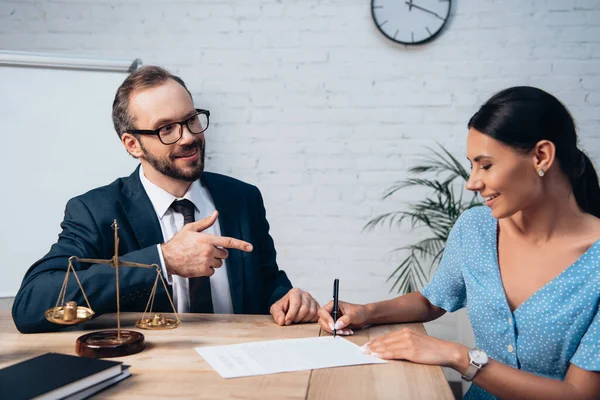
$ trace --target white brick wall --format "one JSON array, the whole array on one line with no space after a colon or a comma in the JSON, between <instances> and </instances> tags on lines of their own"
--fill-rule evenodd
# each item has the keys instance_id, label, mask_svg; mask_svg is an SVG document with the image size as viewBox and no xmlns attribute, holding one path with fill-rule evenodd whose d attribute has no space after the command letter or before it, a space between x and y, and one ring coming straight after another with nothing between
<instances>
[{"instance_id":1,"label":"white brick wall","mask_svg":"<svg viewBox=\"0 0 600 400\"><path fill-rule=\"evenodd\" d=\"M396 45L384 38L372 24L368 0L230 0L118 1L114 0L0 1L0 49L141 58L145 64L160 64L181 75L193 92L197 105L211 110L214 122L208 134L208 168L257 184L262 189L279 255L279 262L297 286L312 291L322 303L329 301L333 277L340 277L343 300L367 302L391 297L386 279L398 259L387 252L411 241L411 232L382 229L362 234L361 227L374 215L400 207L402 198L381 202L380 195L394 181L404 178L406 167L423 146L439 141L461 158L465 151L466 123L478 106L494 92L515 84L531 84L550 91L566 103L578 121L583 145L598 164L600 160L600 0L455 0L450 21L444 33L432 43L412 48ZM458 336L453 318L447 318L431 328L433 332L453 340Z\"/></svg>"}]
</instances>

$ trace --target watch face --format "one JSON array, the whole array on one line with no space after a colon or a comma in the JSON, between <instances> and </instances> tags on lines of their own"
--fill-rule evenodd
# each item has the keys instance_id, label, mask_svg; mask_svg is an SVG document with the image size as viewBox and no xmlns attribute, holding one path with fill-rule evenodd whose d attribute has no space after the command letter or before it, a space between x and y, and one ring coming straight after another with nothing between
<instances>
[{"instance_id":1,"label":"watch face","mask_svg":"<svg viewBox=\"0 0 600 400\"><path fill-rule=\"evenodd\" d=\"M483 350L475 348L475 349L470 350L469 354L473 362L477 364L487 364L488 362L488 357L486 353Z\"/></svg>"},{"instance_id":2,"label":"watch face","mask_svg":"<svg viewBox=\"0 0 600 400\"><path fill-rule=\"evenodd\" d=\"M451 5L451 0L372 0L371 5L372 17L378 29L388 38L399 43L410 45L424 43L431 40L440 32L447 21L450 13Z\"/></svg>"}]
</instances>

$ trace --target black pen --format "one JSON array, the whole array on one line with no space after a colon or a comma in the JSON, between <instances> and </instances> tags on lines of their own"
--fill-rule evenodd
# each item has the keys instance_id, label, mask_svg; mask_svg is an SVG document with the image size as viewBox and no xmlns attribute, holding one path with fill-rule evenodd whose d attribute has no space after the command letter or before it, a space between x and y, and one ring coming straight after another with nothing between
<instances>
[{"instance_id":1,"label":"black pen","mask_svg":"<svg viewBox=\"0 0 600 400\"><path fill-rule=\"evenodd\" d=\"M333 335L335 338L336 334L335 324L338 318L338 307L339 285L339 279L334 279L333 294L333 314L334 324Z\"/></svg>"}]
</instances>

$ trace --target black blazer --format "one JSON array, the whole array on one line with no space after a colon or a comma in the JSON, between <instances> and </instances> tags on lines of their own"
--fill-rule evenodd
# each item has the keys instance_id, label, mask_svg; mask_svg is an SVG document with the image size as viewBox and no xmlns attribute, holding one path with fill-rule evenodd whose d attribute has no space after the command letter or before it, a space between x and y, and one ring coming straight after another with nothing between
<instances>
[{"instance_id":1,"label":"black blazer","mask_svg":"<svg viewBox=\"0 0 600 400\"><path fill-rule=\"evenodd\" d=\"M118 179L109 185L95 189L72 199L67 204L58 240L51 248L49 253L30 267L15 298L12 313L17 329L24 333L58 330L65 326L48 322L44 316L45 310L55 306L68 265L68 258L73 255L84 258L109 259L114 255L114 234L111 226L115 217L119 225L119 255L122 260L148 264L160 264L157 244L164 242L159 222L151 202L139 180L139 167L128 177ZM237 238L252 243L254 248L250 254L230 248L227 267L234 314L268 314L270 306L286 294L292 286L285 273L278 269L274 244L271 237L261 194L256 187L226 176L205 172L200 179L208 189L219 212L219 221L222 235ZM115 270L105 265L76 263L74 267L92 307L97 315L116 312ZM144 311L156 274L156 269L119 267L120 311ZM159 281L153 310L165 312L172 310L162 285ZM85 301L75 279L71 275L65 300L75 300L80 305L85 305Z\"/></svg>"}]
</instances>

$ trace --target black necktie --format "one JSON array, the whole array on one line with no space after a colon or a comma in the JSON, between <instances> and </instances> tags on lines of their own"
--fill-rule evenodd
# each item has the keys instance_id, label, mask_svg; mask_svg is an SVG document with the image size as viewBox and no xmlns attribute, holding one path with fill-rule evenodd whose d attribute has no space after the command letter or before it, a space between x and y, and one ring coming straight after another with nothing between
<instances>
[{"instance_id":1,"label":"black necktie","mask_svg":"<svg viewBox=\"0 0 600 400\"><path fill-rule=\"evenodd\" d=\"M213 308L210 283L210 278L206 276L189 278L190 308L190 312L197 313L214 313ZM184 219L184 225L195 221L195 208L193 203L190 200L185 199L173 201L171 207L174 211L183 215Z\"/></svg>"}]
</instances>

